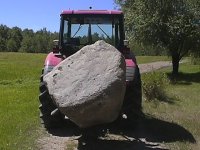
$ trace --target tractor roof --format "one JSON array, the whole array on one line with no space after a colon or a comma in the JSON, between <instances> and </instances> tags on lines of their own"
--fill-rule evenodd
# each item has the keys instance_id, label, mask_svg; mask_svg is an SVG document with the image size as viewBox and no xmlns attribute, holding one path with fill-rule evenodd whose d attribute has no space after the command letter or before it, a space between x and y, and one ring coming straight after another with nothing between
<instances>
[{"instance_id":1,"label":"tractor roof","mask_svg":"<svg viewBox=\"0 0 200 150\"><path fill-rule=\"evenodd\" d=\"M105 14L110 15L118 15L123 14L123 12L118 10L64 10L66 11L62 11L61 15L65 15L66 13L66 15L75 14L84 14L82 15L87 14L85 15L89 14L93 14L96 15L94 14L102 15L100 14L105 15L103 14L107 15Z\"/></svg>"}]
</instances>

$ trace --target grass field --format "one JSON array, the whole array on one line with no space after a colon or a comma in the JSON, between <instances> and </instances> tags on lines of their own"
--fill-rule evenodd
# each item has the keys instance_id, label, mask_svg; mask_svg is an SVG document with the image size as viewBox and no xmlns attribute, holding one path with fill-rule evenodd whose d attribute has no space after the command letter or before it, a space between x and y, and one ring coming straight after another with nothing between
<instances>
[{"instance_id":1,"label":"grass field","mask_svg":"<svg viewBox=\"0 0 200 150\"><path fill-rule=\"evenodd\" d=\"M0 150L23 149L34 149L34 142L35 138L39 135L38 131L39 127L38 111L38 90L39 78L45 55L37 54L29 54L7 53L0 53L0 119L1 117L0 124Z\"/></svg>"},{"instance_id":2,"label":"grass field","mask_svg":"<svg viewBox=\"0 0 200 150\"><path fill-rule=\"evenodd\" d=\"M169 84L166 89L167 95L169 101L165 102L157 102L159 101L151 102L143 102L145 114L149 114L151 116L168 123L168 125L164 124L163 123L163 127L159 127L155 125L155 128L157 128L157 132L161 132L164 137L163 140L171 149L176 150L200 150L200 118L199 120L200 112L200 67L199 65L181 64L180 69L180 74L177 78L174 84ZM166 69L160 71L164 72L168 73L172 70ZM174 126L174 128L171 127Z\"/></svg>"},{"instance_id":3,"label":"grass field","mask_svg":"<svg viewBox=\"0 0 200 150\"><path fill-rule=\"evenodd\" d=\"M44 54L33 54L11 53L0 53L0 128L0 150L20 150L35 149L35 140L41 135L40 131L41 131L39 120L38 101L38 91L39 79L44 60L46 55ZM200 98L200 79L199 66L193 66L188 64L186 65L181 65L181 70L183 73L175 85L169 85L167 89L168 95L175 98L172 103L150 103L144 102L144 112L153 117L170 122L174 122L189 132L198 143L200 140L200 120L198 120L200 105L199 96ZM165 142L174 149L200 149L197 144L191 144L191 142L187 140L183 141L177 140L171 141L163 141ZM154 61L163 60L163 57L138 57L138 63L145 63Z\"/></svg>"}]
</instances>

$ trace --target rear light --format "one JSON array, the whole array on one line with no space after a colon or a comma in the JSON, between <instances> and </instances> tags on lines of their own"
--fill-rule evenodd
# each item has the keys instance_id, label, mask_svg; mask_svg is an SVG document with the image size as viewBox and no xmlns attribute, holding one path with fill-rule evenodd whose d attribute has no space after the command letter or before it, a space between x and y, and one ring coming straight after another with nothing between
<instances>
[{"instance_id":1,"label":"rear light","mask_svg":"<svg viewBox=\"0 0 200 150\"><path fill-rule=\"evenodd\" d=\"M125 60L126 64L126 82L129 82L134 80L135 71L136 65L133 61L132 59L127 59Z\"/></svg>"}]
</instances>

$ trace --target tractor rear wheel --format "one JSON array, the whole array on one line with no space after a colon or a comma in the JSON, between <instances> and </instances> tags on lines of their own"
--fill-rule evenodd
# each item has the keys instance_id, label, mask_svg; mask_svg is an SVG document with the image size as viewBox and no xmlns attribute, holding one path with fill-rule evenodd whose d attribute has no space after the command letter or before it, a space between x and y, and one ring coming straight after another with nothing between
<instances>
[{"instance_id":1,"label":"tractor rear wheel","mask_svg":"<svg viewBox=\"0 0 200 150\"><path fill-rule=\"evenodd\" d=\"M58 127L63 124L64 119L64 115L61 114L59 110L57 110L57 108L55 104L53 102L50 96L47 88L44 82L43 81L43 75L42 73L40 80L41 80L39 88L40 93L39 96L40 105L39 106L41 122L41 124L43 124L46 129L51 128ZM52 113L55 112L57 113ZM42 72L43 74L43 71Z\"/></svg>"},{"instance_id":2,"label":"tractor rear wheel","mask_svg":"<svg viewBox=\"0 0 200 150\"><path fill-rule=\"evenodd\" d=\"M123 107L123 111L127 116L129 118L139 117L139 116L143 115L142 110L142 96L141 79L139 70L138 66L135 73L135 75L134 80L128 85L127 86L124 101Z\"/></svg>"}]
</instances>

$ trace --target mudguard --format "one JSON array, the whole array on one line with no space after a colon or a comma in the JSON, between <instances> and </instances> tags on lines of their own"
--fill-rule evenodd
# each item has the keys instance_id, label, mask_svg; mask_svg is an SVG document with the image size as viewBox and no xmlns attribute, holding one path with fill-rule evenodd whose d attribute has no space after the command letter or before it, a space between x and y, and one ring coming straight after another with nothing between
<instances>
[{"instance_id":1,"label":"mudguard","mask_svg":"<svg viewBox=\"0 0 200 150\"><path fill-rule=\"evenodd\" d=\"M126 82L130 82L134 80L135 75L137 74L138 69L136 68L138 68L137 64L136 59L133 53L131 52L128 57L127 56L125 60L126 62Z\"/></svg>"},{"instance_id":2,"label":"mudguard","mask_svg":"<svg viewBox=\"0 0 200 150\"><path fill-rule=\"evenodd\" d=\"M51 52L51 53L48 54L45 61L44 68L44 73L43 74L45 75L51 71L52 71L54 67L58 65L60 62L64 60L64 59L61 54L59 54Z\"/></svg>"}]
</instances>

